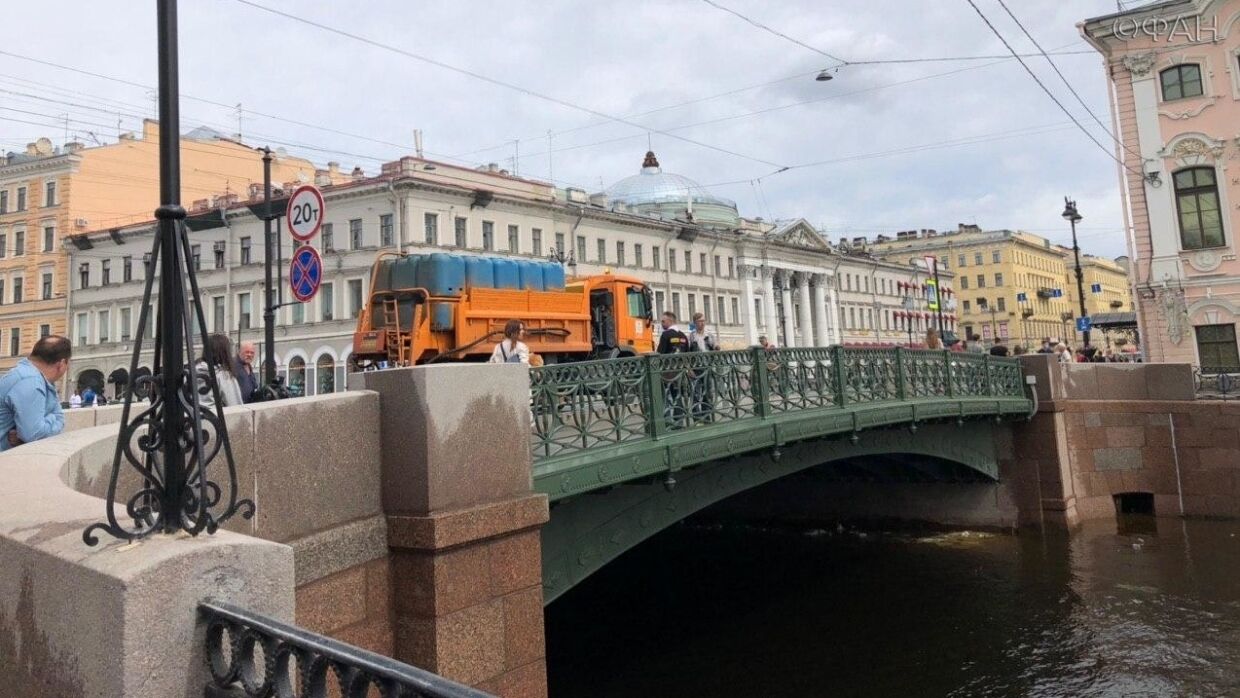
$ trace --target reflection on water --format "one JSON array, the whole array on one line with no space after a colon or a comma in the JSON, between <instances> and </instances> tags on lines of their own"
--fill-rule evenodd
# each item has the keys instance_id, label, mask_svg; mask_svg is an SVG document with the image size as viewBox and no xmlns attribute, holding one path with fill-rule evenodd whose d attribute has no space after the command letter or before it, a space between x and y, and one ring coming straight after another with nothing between
<instances>
[{"instance_id":1,"label":"reflection on water","mask_svg":"<svg viewBox=\"0 0 1240 698\"><path fill-rule=\"evenodd\" d=\"M1240 696L1240 523L1146 519L1140 522L1090 524L1072 536L863 532L840 527L801 530L689 523L673 528L613 563L547 609L548 661L552 698L662 697L1011 696Z\"/></svg>"}]
</instances>

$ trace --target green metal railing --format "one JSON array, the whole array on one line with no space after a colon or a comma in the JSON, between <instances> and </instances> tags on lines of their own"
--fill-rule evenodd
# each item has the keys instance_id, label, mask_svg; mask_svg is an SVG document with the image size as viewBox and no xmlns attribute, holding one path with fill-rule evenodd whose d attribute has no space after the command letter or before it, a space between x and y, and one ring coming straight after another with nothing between
<instances>
[{"instance_id":1,"label":"green metal railing","mask_svg":"<svg viewBox=\"0 0 1240 698\"><path fill-rule=\"evenodd\" d=\"M854 349L835 346L823 348L758 349L648 356L547 366L530 370L533 423L532 454L536 466L563 460L581 461L586 452L643 444L698 431L728 432L727 423L753 423L816 411L839 412L874 406L935 402L984 403L968 415L992 413L996 416L1019 412L1026 399L1020 361L979 354L909 349Z\"/></svg>"}]
</instances>

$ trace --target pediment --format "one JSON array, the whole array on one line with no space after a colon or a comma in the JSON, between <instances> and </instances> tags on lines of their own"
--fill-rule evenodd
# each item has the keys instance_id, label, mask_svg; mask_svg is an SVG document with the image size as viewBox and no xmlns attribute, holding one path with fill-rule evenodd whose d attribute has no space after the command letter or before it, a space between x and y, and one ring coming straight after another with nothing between
<instances>
[{"instance_id":1,"label":"pediment","mask_svg":"<svg viewBox=\"0 0 1240 698\"><path fill-rule=\"evenodd\" d=\"M770 233L767 239L798 247L809 249L829 251L831 247L816 230L813 226L803 219L798 219Z\"/></svg>"}]
</instances>

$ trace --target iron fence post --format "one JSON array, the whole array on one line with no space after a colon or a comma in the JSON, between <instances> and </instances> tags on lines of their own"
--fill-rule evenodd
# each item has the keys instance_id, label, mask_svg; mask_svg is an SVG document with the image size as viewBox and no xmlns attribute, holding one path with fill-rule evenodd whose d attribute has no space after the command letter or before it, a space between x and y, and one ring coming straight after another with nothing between
<instances>
[{"instance_id":1,"label":"iron fence post","mask_svg":"<svg viewBox=\"0 0 1240 698\"><path fill-rule=\"evenodd\" d=\"M650 413L647 417L651 436L657 440L667 432L667 424L664 414L665 408L662 375L657 364L659 355L649 355L644 358L643 369L645 373L645 388L650 409Z\"/></svg>"},{"instance_id":2,"label":"iron fence post","mask_svg":"<svg viewBox=\"0 0 1240 698\"><path fill-rule=\"evenodd\" d=\"M753 371L753 379L751 383L751 392L755 405L755 412L759 418L765 419L771 414L771 396L770 377L768 366L770 352L762 347L755 347L750 349Z\"/></svg>"},{"instance_id":3,"label":"iron fence post","mask_svg":"<svg viewBox=\"0 0 1240 698\"><path fill-rule=\"evenodd\" d=\"M955 393L952 366L952 352L949 350L943 350L945 366L945 393L947 397L954 397Z\"/></svg>"},{"instance_id":4,"label":"iron fence post","mask_svg":"<svg viewBox=\"0 0 1240 698\"><path fill-rule=\"evenodd\" d=\"M897 373L897 398L903 401L906 397L906 381L905 352L903 347L896 346L894 350Z\"/></svg>"},{"instance_id":5,"label":"iron fence post","mask_svg":"<svg viewBox=\"0 0 1240 698\"><path fill-rule=\"evenodd\" d=\"M846 389L846 377L844 361L845 353L844 347L840 345L835 345L830 348L833 364L833 373L836 390L836 404L842 408L847 402Z\"/></svg>"},{"instance_id":6,"label":"iron fence post","mask_svg":"<svg viewBox=\"0 0 1240 698\"><path fill-rule=\"evenodd\" d=\"M991 359L991 355L987 354L983 356L983 361L986 384L986 396L994 396L995 392L993 382Z\"/></svg>"}]
</instances>

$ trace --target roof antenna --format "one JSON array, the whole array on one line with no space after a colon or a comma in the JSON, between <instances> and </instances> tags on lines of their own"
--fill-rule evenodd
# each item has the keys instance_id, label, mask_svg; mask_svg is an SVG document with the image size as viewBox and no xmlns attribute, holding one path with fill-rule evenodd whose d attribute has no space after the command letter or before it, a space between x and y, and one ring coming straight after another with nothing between
<instances>
[{"instance_id":1,"label":"roof antenna","mask_svg":"<svg viewBox=\"0 0 1240 698\"><path fill-rule=\"evenodd\" d=\"M652 151L653 150L652 145L652 137L650 132L648 130L648 151Z\"/></svg>"}]
</instances>

